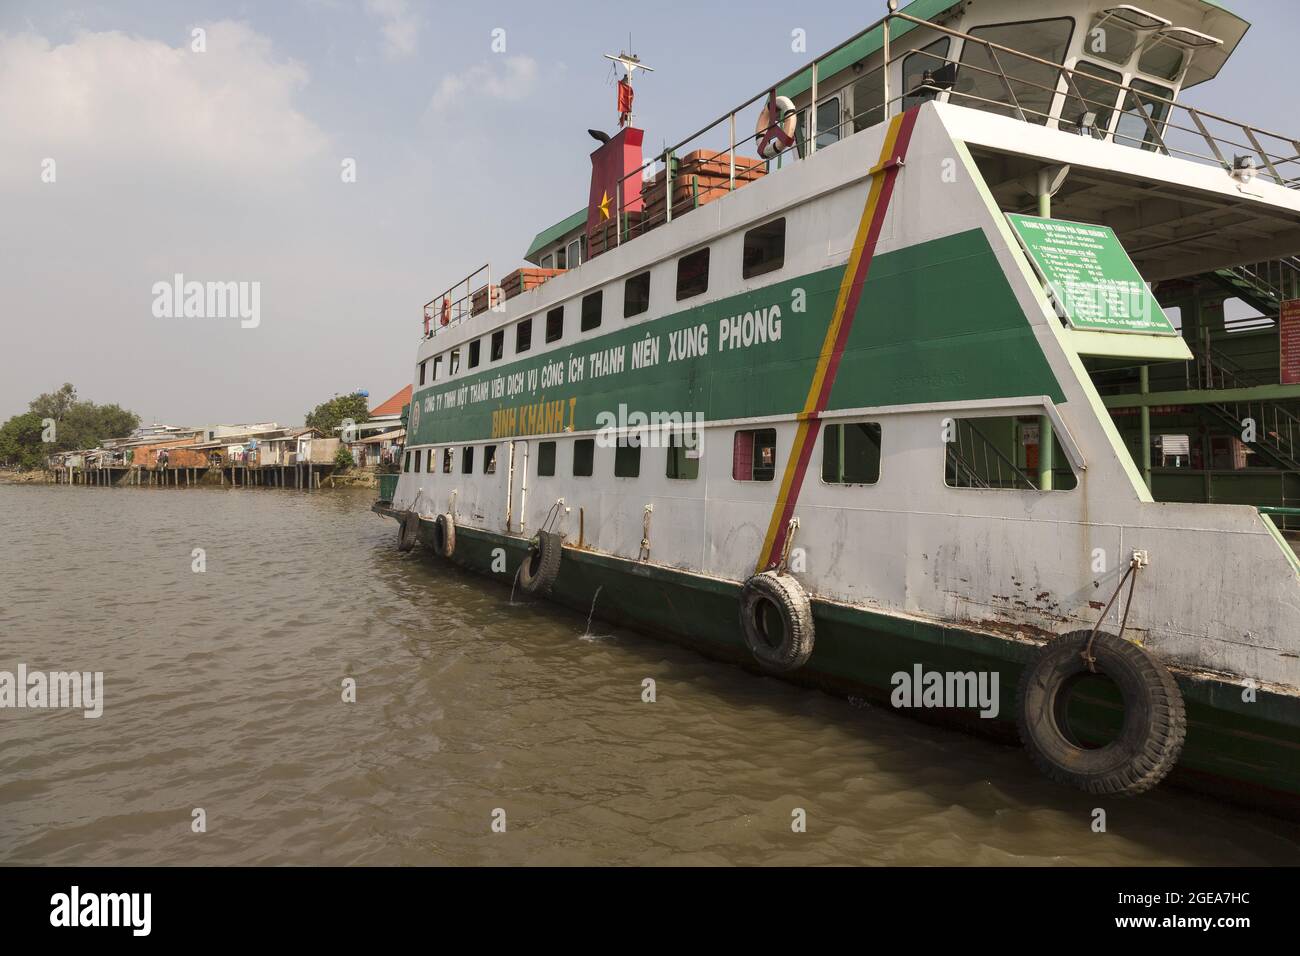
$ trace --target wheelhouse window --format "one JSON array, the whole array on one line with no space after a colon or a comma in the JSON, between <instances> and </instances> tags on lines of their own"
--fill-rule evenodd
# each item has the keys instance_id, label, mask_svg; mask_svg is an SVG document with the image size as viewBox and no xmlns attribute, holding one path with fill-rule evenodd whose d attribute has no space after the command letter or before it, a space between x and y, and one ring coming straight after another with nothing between
<instances>
[{"instance_id":1,"label":"wheelhouse window","mask_svg":"<svg viewBox=\"0 0 1300 956\"><path fill-rule=\"evenodd\" d=\"M871 422L826 424L823 434L822 481L831 484L875 484L879 481L881 456L881 425Z\"/></svg>"},{"instance_id":2,"label":"wheelhouse window","mask_svg":"<svg viewBox=\"0 0 1300 956\"><path fill-rule=\"evenodd\" d=\"M443 450L443 463L442 470L444 474L449 474L453 472L454 450L450 447Z\"/></svg>"},{"instance_id":3,"label":"wheelhouse window","mask_svg":"<svg viewBox=\"0 0 1300 956\"><path fill-rule=\"evenodd\" d=\"M481 346L481 340L477 339L468 344L468 368L474 368L478 366L480 362Z\"/></svg>"},{"instance_id":4,"label":"wheelhouse window","mask_svg":"<svg viewBox=\"0 0 1300 956\"><path fill-rule=\"evenodd\" d=\"M1138 36L1134 30L1119 21L1114 15L1104 12L1097 15L1091 23L1087 37L1083 41L1084 50L1089 54L1121 66L1127 64L1137 46Z\"/></svg>"},{"instance_id":5,"label":"wheelhouse window","mask_svg":"<svg viewBox=\"0 0 1300 956\"><path fill-rule=\"evenodd\" d=\"M531 346L531 330L532 322L531 318L519 322L516 327L516 354L527 352Z\"/></svg>"},{"instance_id":6,"label":"wheelhouse window","mask_svg":"<svg viewBox=\"0 0 1300 956\"><path fill-rule=\"evenodd\" d=\"M1170 109L1169 104L1158 99L1172 100L1173 94L1170 89L1135 78L1130 84L1130 90L1125 96L1125 104L1115 134L1115 142L1154 152L1160 148L1160 134Z\"/></svg>"},{"instance_id":7,"label":"wheelhouse window","mask_svg":"<svg viewBox=\"0 0 1300 956\"><path fill-rule=\"evenodd\" d=\"M941 91L952 86L951 71L945 69L951 39L944 37L939 40L915 51L904 58L902 66L903 88L903 109L908 110L934 99Z\"/></svg>"},{"instance_id":8,"label":"wheelhouse window","mask_svg":"<svg viewBox=\"0 0 1300 956\"><path fill-rule=\"evenodd\" d=\"M562 245L555 251L556 261L556 267L562 269L567 268L565 249Z\"/></svg>"},{"instance_id":9,"label":"wheelhouse window","mask_svg":"<svg viewBox=\"0 0 1300 956\"><path fill-rule=\"evenodd\" d=\"M537 473L538 477L550 477L555 475L556 449L556 441L545 441L538 444Z\"/></svg>"},{"instance_id":10,"label":"wheelhouse window","mask_svg":"<svg viewBox=\"0 0 1300 956\"><path fill-rule=\"evenodd\" d=\"M585 332L599 327L601 323L603 304L603 290L598 290L589 294L582 299L580 329Z\"/></svg>"},{"instance_id":11,"label":"wheelhouse window","mask_svg":"<svg viewBox=\"0 0 1300 956\"><path fill-rule=\"evenodd\" d=\"M545 269L550 269L554 268L554 256L550 254L542 257L540 261L540 268Z\"/></svg>"},{"instance_id":12,"label":"wheelhouse window","mask_svg":"<svg viewBox=\"0 0 1300 956\"><path fill-rule=\"evenodd\" d=\"M559 306L549 311L546 316L545 341L549 343L559 340L563 336L564 314L564 306Z\"/></svg>"},{"instance_id":13,"label":"wheelhouse window","mask_svg":"<svg viewBox=\"0 0 1300 956\"><path fill-rule=\"evenodd\" d=\"M640 441L636 438L623 437L618 440L615 450L614 465L614 476L622 478L634 478L639 477L640 470L641 450Z\"/></svg>"},{"instance_id":14,"label":"wheelhouse window","mask_svg":"<svg viewBox=\"0 0 1300 956\"><path fill-rule=\"evenodd\" d=\"M1094 138L1100 138L1108 132L1114 117L1117 102L1122 91L1118 87L1123 81L1122 74L1091 62L1081 60L1076 64L1074 76L1074 88L1078 90L1079 96L1071 94L1067 97L1061 118L1060 128L1076 132L1085 133L1091 130Z\"/></svg>"},{"instance_id":15,"label":"wheelhouse window","mask_svg":"<svg viewBox=\"0 0 1300 956\"><path fill-rule=\"evenodd\" d=\"M484 445L483 452L483 473L486 475L492 475L496 473L497 461L497 445Z\"/></svg>"},{"instance_id":16,"label":"wheelhouse window","mask_svg":"<svg viewBox=\"0 0 1300 956\"><path fill-rule=\"evenodd\" d=\"M1173 81L1181 75L1186 57L1186 50L1166 41L1157 39L1144 50L1139 60L1138 69L1143 73L1162 79Z\"/></svg>"},{"instance_id":17,"label":"wheelhouse window","mask_svg":"<svg viewBox=\"0 0 1300 956\"><path fill-rule=\"evenodd\" d=\"M776 429L738 430L733 439L733 479L739 481L770 481L774 479L776 463Z\"/></svg>"},{"instance_id":18,"label":"wheelhouse window","mask_svg":"<svg viewBox=\"0 0 1300 956\"><path fill-rule=\"evenodd\" d=\"M430 381L437 381L440 375L442 362L442 355L432 358L431 373Z\"/></svg>"},{"instance_id":19,"label":"wheelhouse window","mask_svg":"<svg viewBox=\"0 0 1300 956\"><path fill-rule=\"evenodd\" d=\"M687 447L688 442L680 435L672 435L666 453L666 477L675 480L692 480L698 478L699 468L698 439L696 435L690 443L695 447Z\"/></svg>"},{"instance_id":20,"label":"wheelhouse window","mask_svg":"<svg viewBox=\"0 0 1300 956\"><path fill-rule=\"evenodd\" d=\"M460 366L460 350L457 348L450 351L449 360L448 373L453 376L458 373Z\"/></svg>"},{"instance_id":21,"label":"wheelhouse window","mask_svg":"<svg viewBox=\"0 0 1300 956\"><path fill-rule=\"evenodd\" d=\"M473 474L474 446L464 446L462 450L462 463L461 472L464 474Z\"/></svg>"},{"instance_id":22,"label":"wheelhouse window","mask_svg":"<svg viewBox=\"0 0 1300 956\"><path fill-rule=\"evenodd\" d=\"M707 291L709 282L709 267L710 249L705 247L680 258L677 263L676 298L681 300L702 294Z\"/></svg>"},{"instance_id":23,"label":"wheelhouse window","mask_svg":"<svg viewBox=\"0 0 1300 956\"><path fill-rule=\"evenodd\" d=\"M624 317L629 318L646 312L649 308L650 292L650 281L651 273L647 271L625 280L624 293Z\"/></svg>"},{"instance_id":24,"label":"wheelhouse window","mask_svg":"<svg viewBox=\"0 0 1300 956\"><path fill-rule=\"evenodd\" d=\"M503 359L504 349L504 330L499 330L491 334L490 347L490 361L495 362Z\"/></svg>"},{"instance_id":25,"label":"wheelhouse window","mask_svg":"<svg viewBox=\"0 0 1300 956\"><path fill-rule=\"evenodd\" d=\"M744 238L742 266L742 277L748 279L778 270L783 267L786 229L786 219L781 218L760 226L745 233Z\"/></svg>"},{"instance_id":26,"label":"wheelhouse window","mask_svg":"<svg viewBox=\"0 0 1300 956\"><path fill-rule=\"evenodd\" d=\"M426 362L421 362L418 366L418 382L421 387L426 383Z\"/></svg>"},{"instance_id":27,"label":"wheelhouse window","mask_svg":"<svg viewBox=\"0 0 1300 956\"><path fill-rule=\"evenodd\" d=\"M1047 122L1060 78L1060 70L1003 50L994 50L983 43L967 40L964 45L961 64L954 90L954 102L1006 116L1018 117L1017 106L1027 122L1043 125ZM1062 64L1071 41L1074 23L1069 17L973 28L970 32L971 37L1056 64Z\"/></svg>"},{"instance_id":28,"label":"wheelhouse window","mask_svg":"<svg viewBox=\"0 0 1300 956\"><path fill-rule=\"evenodd\" d=\"M580 239L574 239L567 245L566 254L568 268L574 268L581 264L582 260L581 247Z\"/></svg>"},{"instance_id":29,"label":"wheelhouse window","mask_svg":"<svg viewBox=\"0 0 1300 956\"><path fill-rule=\"evenodd\" d=\"M594 439L589 438L575 440L573 447L573 475L580 477L589 477L593 474L594 458Z\"/></svg>"},{"instance_id":30,"label":"wheelhouse window","mask_svg":"<svg viewBox=\"0 0 1300 956\"><path fill-rule=\"evenodd\" d=\"M850 89L853 115L852 122L854 132L858 132L880 124L884 118L884 73L882 68L877 68L854 81Z\"/></svg>"},{"instance_id":31,"label":"wheelhouse window","mask_svg":"<svg viewBox=\"0 0 1300 956\"><path fill-rule=\"evenodd\" d=\"M837 95L817 102L817 117L816 148L821 149L833 144L840 139L840 97ZM808 112L806 108L798 112L795 137L802 150L807 138L807 116Z\"/></svg>"},{"instance_id":32,"label":"wheelhouse window","mask_svg":"<svg viewBox=\"0 0 1300 956\"><path fill-rule=\"evenodd\" d=\"M1050 475L1050 490L1067 491L1077 487L1077 479L1055 434L1052 439L1051 468L1044 468L1040 448L1042 431L1040 418L1033 416L1002 416L980 418L950 419L946 423L945 483L950 487L971 489L1035 491L1044 490L1046 476Z\"/></svg>"}]
</instances>

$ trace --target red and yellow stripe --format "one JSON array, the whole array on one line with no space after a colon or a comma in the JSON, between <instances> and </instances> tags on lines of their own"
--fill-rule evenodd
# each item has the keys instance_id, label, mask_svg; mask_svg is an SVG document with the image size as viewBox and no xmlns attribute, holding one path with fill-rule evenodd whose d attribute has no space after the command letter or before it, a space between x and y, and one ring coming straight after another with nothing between
<instances>
[{"instance_id":1,"label":"red and yellow stripe","mask_svg":"<svg viewBox=\"0 0 1300 956\"><path fill-rule=\"evenodd\" d=\"M784 471L778 495L756 568L759 573L777 566L783 552L788 527L798 498L820 427L820 416L826 407L857 310L893 193L898 174L905 158L916 120L916 110L892 118L883 144L878 165L873 169L870 189L847 265L845 269L832 318L826 333L804 406L799 414L795 438Z\"/></svg>"}]
</instances>

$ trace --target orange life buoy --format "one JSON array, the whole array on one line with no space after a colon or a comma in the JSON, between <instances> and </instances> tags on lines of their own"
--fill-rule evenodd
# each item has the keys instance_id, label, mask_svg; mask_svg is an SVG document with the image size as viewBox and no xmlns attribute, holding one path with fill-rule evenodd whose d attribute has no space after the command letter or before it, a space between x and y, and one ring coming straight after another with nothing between
<instances>
[{"instance_id":1,"label":"orange life buoy","mask_svg":"<svg viewBox=\"0 0 1300 956\"><path fill-rule=\"evenodd\" d=\"M441 316L440 323L443 327L449 325L451 318L451 304L448 296L444 296L441 309Z\"/></svg>"},{"instance_id":2,"label":"orange life buoy","mask_svg":"<svg viewBox=\"0 0 1300 956\"><path fill-rule=\"evenodd\" d=\"M797 115L793 101L786 96L775 96L770 98L758 116L756 127L756 138L760 155L765 159L773 159L787 148L794 143L794 136L797 125Z\"/></svg>"}]
</instances>

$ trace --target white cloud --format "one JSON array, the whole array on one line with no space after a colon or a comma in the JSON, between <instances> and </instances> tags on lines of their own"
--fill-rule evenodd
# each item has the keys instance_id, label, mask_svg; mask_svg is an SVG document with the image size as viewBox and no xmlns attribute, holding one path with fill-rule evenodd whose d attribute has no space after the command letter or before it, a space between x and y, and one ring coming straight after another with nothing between
<instances>
[{"instance_id":1,"label":"white cloud","mask_svg":"<svg viewBox=\"0 0 1300 956\"><path fill-rule=\"evenodd\" d=\"M387 59L399 59L409 56L415 52L423 22L418 14L412 11L407 0L365 0L365 7L367 12L381 21L381 32L385 41L384 54Z\"/></svg>"},{"instance_id":2,"label":"white cloud","mask_svg":"<svg viewBox=\"0 0 1300 956\"><path fill-rule=\"evenodd\" d=\"M529 56L499 57L470 67L462 73L444 76L435 89L429 105L430 110L437 112L449 109L470 98L477 97L513 101L524 99L532 93L538 77L537 62Z\"/></svg>"},{"instance_id":3,"label":"white cloud","mask_svg":"<svg viewBox=\"0 0 1300 956\"><path fill-rule=\"evenodd\" d=\"M71 42L57 45L34 33L0 35L0 150L27 159L47 156L83 167L128 164L143 178L162 169L183 171L188 176L262 176L290 170L322 151L329 140L317 125L299 111L294 99L310 78L303 65L274 57L271 41L243 23L224 21L207 25L206 53L192 52L187 37L180 47L119 32L79 32Z\"/></svg>"}]
</instances>

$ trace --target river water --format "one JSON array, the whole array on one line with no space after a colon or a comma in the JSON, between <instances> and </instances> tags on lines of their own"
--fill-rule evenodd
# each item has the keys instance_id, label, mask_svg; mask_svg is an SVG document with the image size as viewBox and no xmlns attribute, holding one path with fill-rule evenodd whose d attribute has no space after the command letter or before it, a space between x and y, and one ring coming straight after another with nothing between
<instances>
[{"instance_id":1,"label":"river water","mask_svg":"<svg viewBox=\"0 0 1300 956\"><path fill-rule=\"evenodd\" d=\"M1095 799L1063 790L1041 778L1020 752L741 671L668 644L601 624L544 603L511 603L507 587L395 549L396 524L370 513L371 491L39 487L0 487L0 669L103 671L103 716L93 720L69 710L0 709L0 862L26 864L1289 864L1300 861L1300 828L1166 788L1136 800L1107 800L1107 832L1091 829ZM657 700L642 702L642 680L655 679ZM791 830L796 808L806 813L806 833ZM356 702L343 701L345 678L356 680Z\"/></svg>"}]
</instances>

